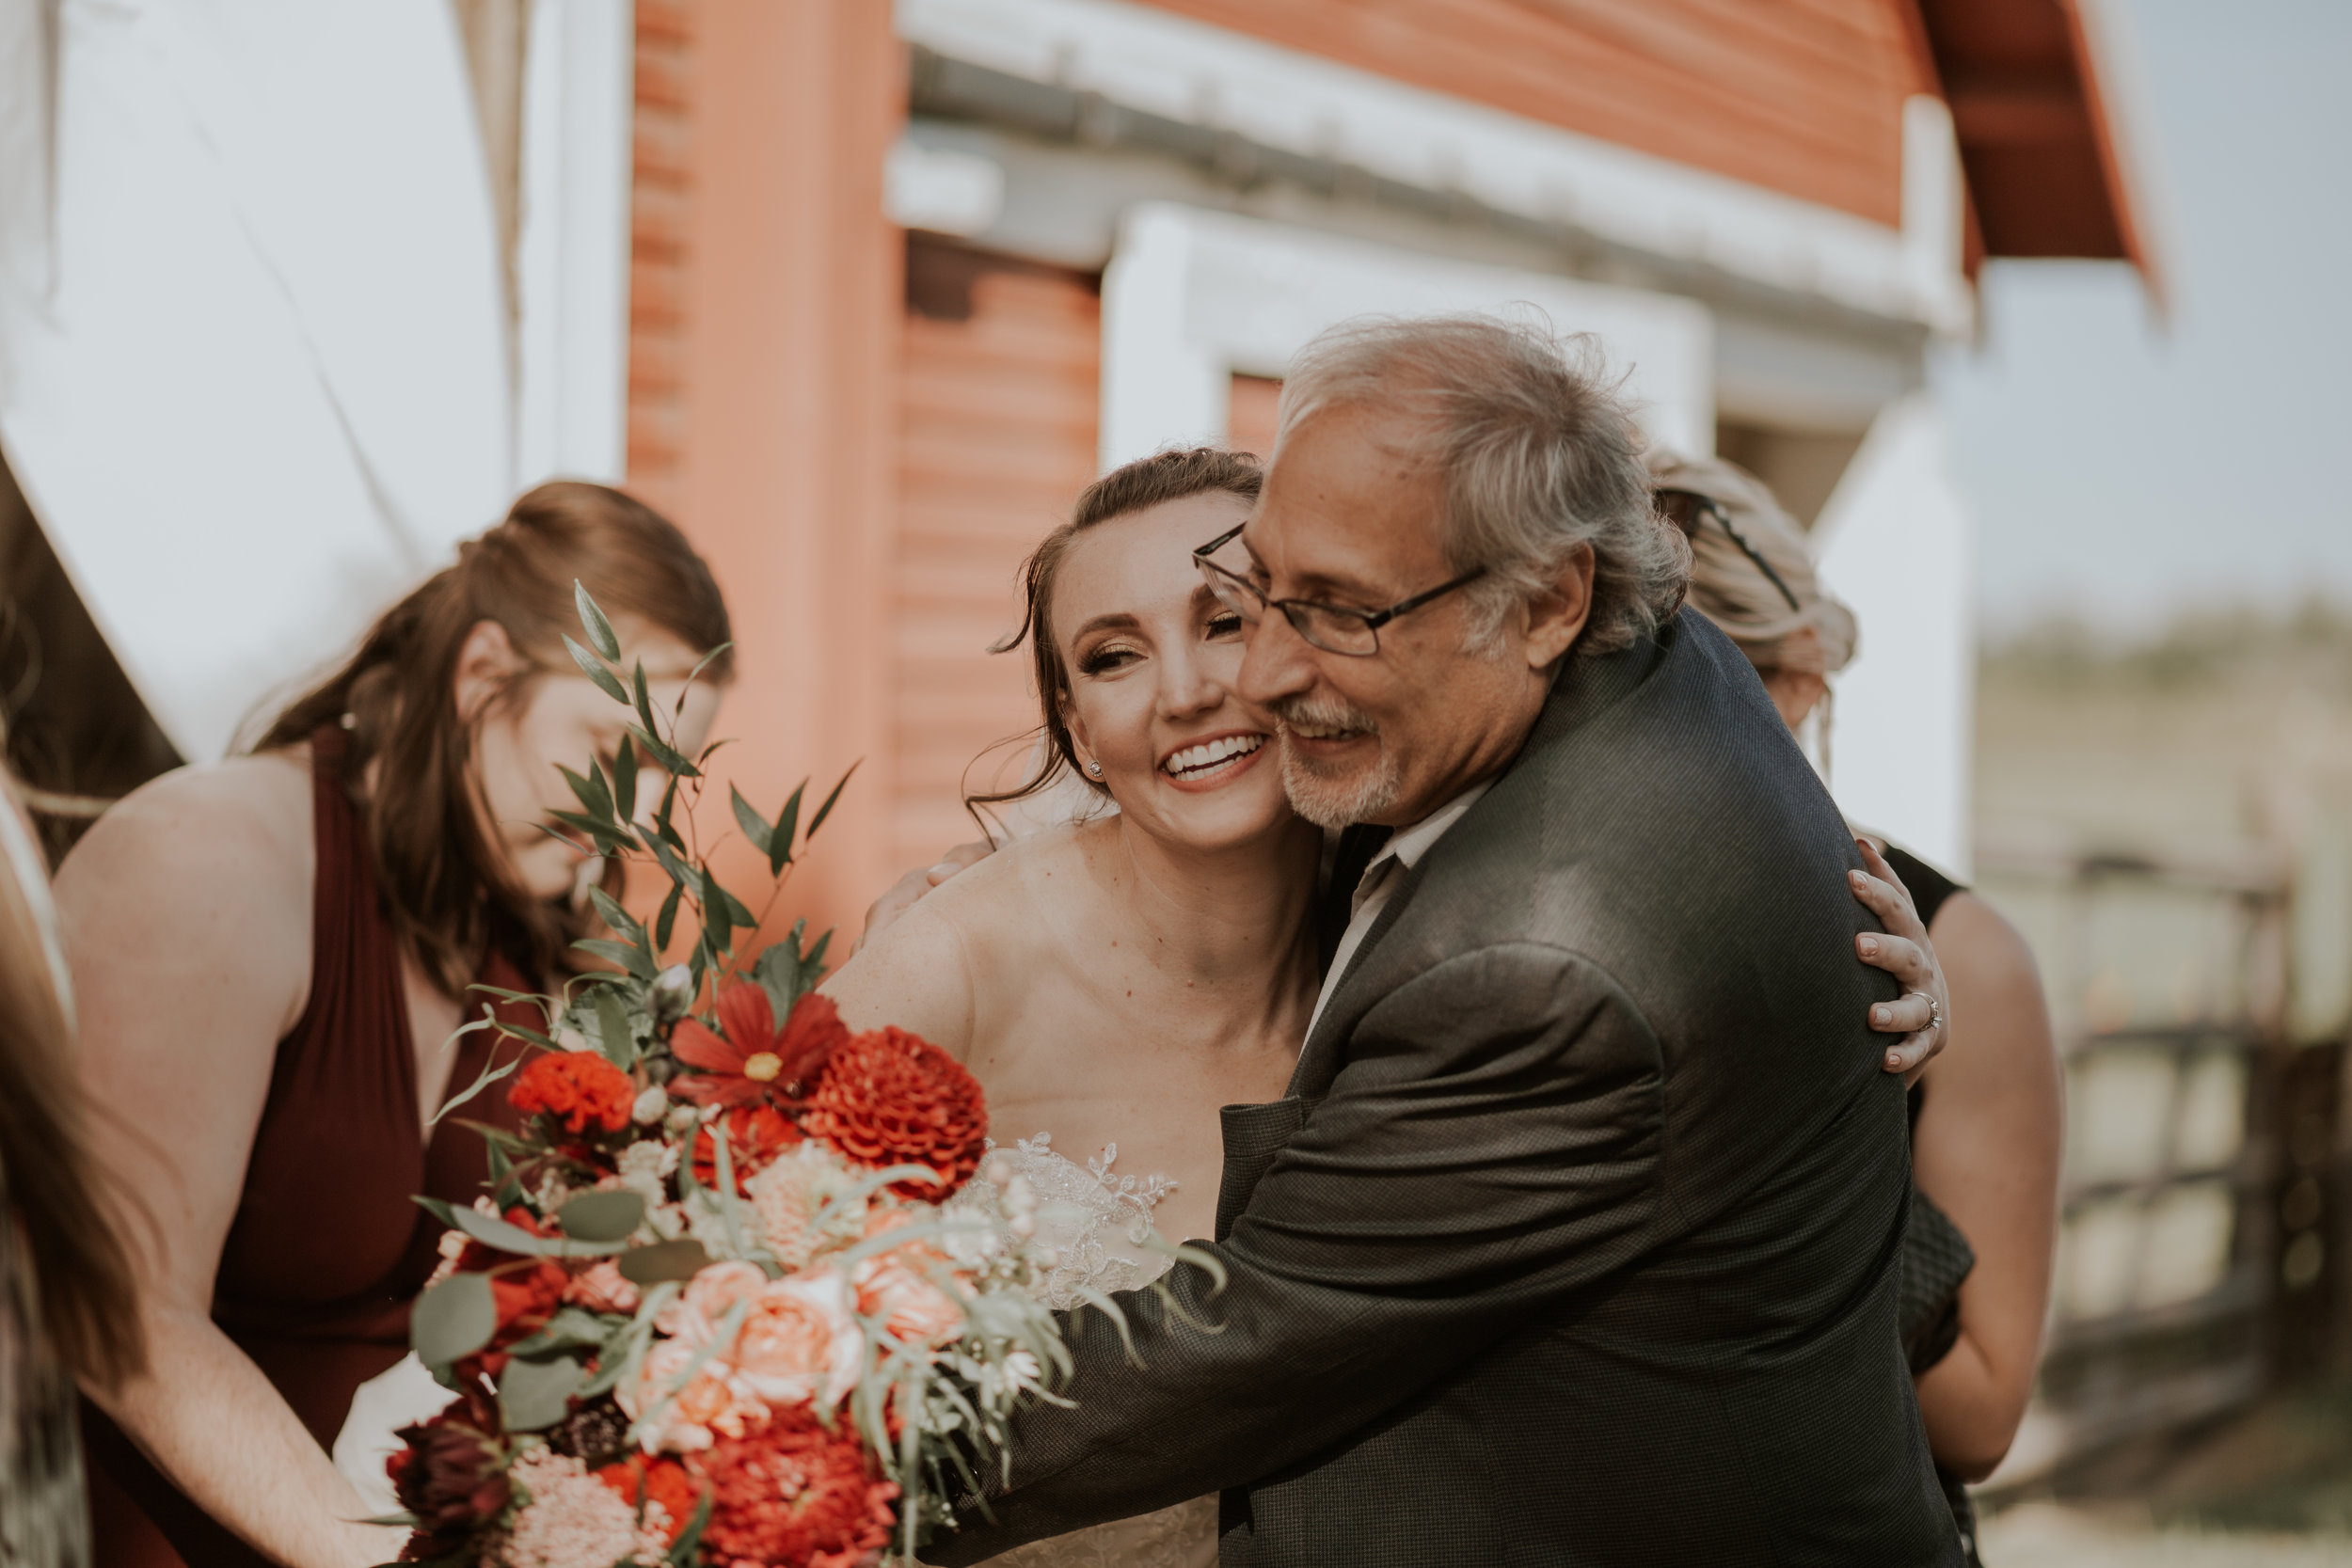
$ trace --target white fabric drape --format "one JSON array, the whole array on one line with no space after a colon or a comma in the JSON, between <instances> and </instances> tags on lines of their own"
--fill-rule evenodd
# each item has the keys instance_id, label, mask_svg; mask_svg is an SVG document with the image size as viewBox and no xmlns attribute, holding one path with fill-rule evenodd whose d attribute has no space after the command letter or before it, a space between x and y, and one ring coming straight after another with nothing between
<instances>
[{"instance_id":1,"label":"white fabric drape","mask_svg":"<svg viewBox=\"0 0 2352 1568\"><path fill-rule=\"evenodd\" d=\"M501 511L514 478L512 393L489 190L459 41L448 5L429 0L0 0L7 84L54 84L54 102L29 106L11 89L0 120L0 442L43 528L142 696L184 755L215 757L257 702L333 658L381 607ZM55 186L24 197L46 169Z\"/></svg>"}]
</instances>

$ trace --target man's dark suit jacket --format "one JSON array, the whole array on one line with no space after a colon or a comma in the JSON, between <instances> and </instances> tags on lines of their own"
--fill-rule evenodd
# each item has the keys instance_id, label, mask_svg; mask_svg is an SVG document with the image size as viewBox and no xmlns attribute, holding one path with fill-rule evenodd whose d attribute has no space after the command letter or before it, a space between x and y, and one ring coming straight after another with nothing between
<instances>
[{"instance_id":1,"label":"man's dark suit jacket","mask_svg":"<svg viewBox=\"0 0 2352 1568\"><path fill-rule=\"evenodd\" d=\"M1286 1100L1229 1108L1216 1245L1231 1284L1213 1298L1200 1270L1175 1270L1173 1291L1218 1334L1185 1326L1147 1291L1121 1296L1142 1368L1099 1312L1071 1322L1076 1408L1028 1411L1017 1425L1009 1488L990 1470L993 1525L975 1514L926 1556L965 1565L1027 1541L1222 1490L1225 1568L1581 1564L1959 1564L1955 1526L1937 1488L1897 1333L1898 1267L1909 1179L1902 1083L1885 1071L1865 1011L1896 989L1851 952L1869 918L1845 882L1858 860L1838 815L1734 646L1687 610L1656 638L1612 656L1572 656L1519 757L1410 874L1362 944L1308 1041Z\"/></svg>"}]
</instances>

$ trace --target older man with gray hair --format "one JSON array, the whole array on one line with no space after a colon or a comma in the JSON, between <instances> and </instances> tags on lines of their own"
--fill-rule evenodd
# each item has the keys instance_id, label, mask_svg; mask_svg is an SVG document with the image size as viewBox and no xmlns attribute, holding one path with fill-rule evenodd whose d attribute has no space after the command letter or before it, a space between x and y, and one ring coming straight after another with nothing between
<instances>
[{"instance_id":1,"label":"older man with gray hair","mask_svg":"<svg viewBox=\"0 0 2352 1568\"><path fill-rule=\"evenodd\" d=\"M1140 1366L1099 1314L1073 1324L1084 1402L1028 1414L981 1516L937 1550L947 1564L1221 1488L1221 1562L1301 1568L1466 1564L1956 1564L1963 1558L1932 1471L1897 1336L1897 1271L1909 1174L1900 1069L1931 1045L1935 1006L1855 958L1923 938L1899 890L1877 882L1742 656L1681 603L1688 552L1652 511L1636 434L1588 347L1500 321L1468 318L1349 325L1316 341L1285 382L1279 438L1261 502L1246 527L1200 549L1207 583L1248 626L1240 693L1274 717L1288 794L1311 820L1345 826L1327 927L1334 958L1287 1098L1229 1109L1216 1245L1227 1288L1180 1269L1172 1291L1205 1334L1145 1293L1123 1298ZM1865 1013L1915 1035L1883 1057Z\"/></svg>"}]
</instances>

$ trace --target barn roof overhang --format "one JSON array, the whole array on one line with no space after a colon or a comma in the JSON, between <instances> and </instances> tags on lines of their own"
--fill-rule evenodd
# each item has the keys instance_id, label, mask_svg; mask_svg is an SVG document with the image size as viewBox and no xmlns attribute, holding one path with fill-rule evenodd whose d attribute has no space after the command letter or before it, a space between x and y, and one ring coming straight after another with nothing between
<instances>
[{"instance_id":1,"label":"barn roof overhang","mask_svg":"<svg viewBox=\"0 0 2352 1568\"><path fill-rule=\"evenodd\" d=\"M1970 204L1966 261L1971 275L1985 258L2071 258L2130 261L2153 283L2153 267L2133 209L2112 94L2102 90L2091 24L2081 0L1914 0L1915 40L1924 71L1950 108Z\"/></svg>"}]
</instances>

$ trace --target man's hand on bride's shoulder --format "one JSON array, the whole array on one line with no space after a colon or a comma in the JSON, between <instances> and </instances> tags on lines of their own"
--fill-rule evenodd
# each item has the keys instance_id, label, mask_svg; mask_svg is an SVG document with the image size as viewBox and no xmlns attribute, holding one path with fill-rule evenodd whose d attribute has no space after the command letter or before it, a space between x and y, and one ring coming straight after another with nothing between
<instances>
[{"instance_id":1,"label":"man's hand on bride's shoulder","mask_svg":"<svg viewBox=\"0 0 2352 1568\"><path fill-rule=\"evenodd\" d=\"M936 887L993 852L993 846L986 842L972 842L956 846L930 867L909 871L869 907L864 930L851 953L855 953Z\"/></svg>"},{"instance_id":2,"label":"man's hand on bride's shoulder","mask_svg":"<svg viewBox=\"0 0 2352 1568\"><path fill-rule=\"evenodd\" d=\"M1864 962L1890 973L1905 990L1895 1001L1872 1006L1869 1016L1872 1030L1901 1037L1887 1045L1883 1065L1886 1071L1902 1073L1908 1085L1942 1048L1948 1031L1949 1001L1942 968L1910 894L1875 845L1867 839L1855 839L1867 870L1849 874L1854 896L1880 919L1883 933L1864 932L1856 938L1856 952Z\"/></svg>"}]
</instances>

